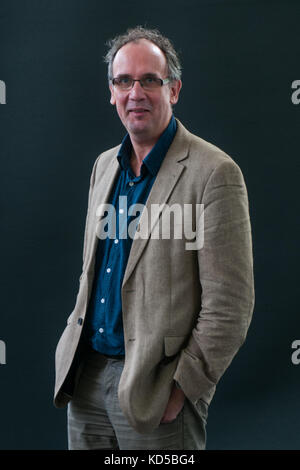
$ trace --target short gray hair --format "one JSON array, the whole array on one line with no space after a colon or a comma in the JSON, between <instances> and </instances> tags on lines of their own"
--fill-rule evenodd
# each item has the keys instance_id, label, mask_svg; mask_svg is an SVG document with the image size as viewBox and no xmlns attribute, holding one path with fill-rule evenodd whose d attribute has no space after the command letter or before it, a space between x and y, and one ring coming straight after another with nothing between
<instances>
[{"instance_id":1,"label":"short gray hair","mask_svg":"<svg viewBox=\"0 0 300 470\"><path fill-rule=\"evenodd\" d=\"M171 81L180 80L181 76L181 71L182 69L178 55L169 39L164 36L156 29L147 29L141 26L136 27L128 30L125 34L119 35L107 42L109 49L104 58L105 61L108 65L108 80L112 81L112 68L114 59L119 49L129 42L137 42L142 39L145 39L150 41L160 48L164 54L166 58L168 70L168 76Z\"/></svg>"}]
</instances>

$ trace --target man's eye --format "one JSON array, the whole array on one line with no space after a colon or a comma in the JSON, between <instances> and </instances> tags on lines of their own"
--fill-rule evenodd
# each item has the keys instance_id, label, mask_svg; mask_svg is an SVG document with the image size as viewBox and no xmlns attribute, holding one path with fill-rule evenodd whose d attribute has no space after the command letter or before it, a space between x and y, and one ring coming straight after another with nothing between
<instances>
[{"instance_id":1,"label":"man's eye","mask_svg":"<svg viewBox=\"0 0 300 470\"><path fill-rule=\"evenodd\" d=\"M146 77L145 80L146 83L152 83L156 80L152 77Z\"/></svg>"},{"instance_id":2,"label":"man's eye","mask_svg":"<svg viewBox=\"0 0 300 470\"><path fill-rule=\"evenodd\" d=\"M124 84L126 84L131 80L127 77L122 77L124 78L119 78L119 83Z\"/></svg>"}]
</instances>

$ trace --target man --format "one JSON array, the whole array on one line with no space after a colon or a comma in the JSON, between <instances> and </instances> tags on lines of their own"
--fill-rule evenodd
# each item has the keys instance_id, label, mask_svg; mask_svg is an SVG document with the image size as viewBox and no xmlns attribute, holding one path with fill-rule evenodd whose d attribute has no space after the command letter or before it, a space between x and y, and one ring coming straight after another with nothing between
<instances>
[{"instance_id":1,"label":"man","mask_svg":"<svg viewBox=\"0 0 300 470\"><path fill-rule=\"evenodd\" d=\"M109 84L111 99L127 132L122 144L101 154L96 161L91 176L83 255L83 267L76 304L56 350L56 372L55 403L59 408L68 404L69 449L204 449L206 442L206 423L208 408L219 380L245 339L253 311L254 296L251 234L246 187L240 169L231 158L215 146L189 133L172 112L172 107L177 103L182 85L179 60L171 42L157 31L137 27L114 39L107 55ZM165 208L181 214L174 226L170 222L164 236L157 236L159 225L167 226L163 221ZM186 217L192 228L180 237L177 232L186 224ZM190 242L196 232L196 240Z\"/></svg>"}]
</instances>

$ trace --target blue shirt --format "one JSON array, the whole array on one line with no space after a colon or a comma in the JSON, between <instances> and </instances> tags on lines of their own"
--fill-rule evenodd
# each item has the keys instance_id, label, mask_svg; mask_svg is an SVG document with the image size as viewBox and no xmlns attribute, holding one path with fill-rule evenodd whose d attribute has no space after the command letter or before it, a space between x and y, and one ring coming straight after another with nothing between
<instances>
[{"instance_id":1,"label":"blue shirt","mask_svg":"<svg viewBox=\"0 0 300 470\"><path fill-rule=\"evenodd\" d=\"M125 135L117 157L121 168L111 193L109 202L114 208L116 219L115 233L104 239L99 239L96 253L95 268L95 275L83 333L85 339L93 349L101 353L109 355L125 355L122 315L121 288L133 239L127 232L129 224L136 226L138 222L138 215L126 216L126 203L128 208L134 204L145 204L162 162L174 138L177 128L177 124L173 115L169 124L153 148L143 160L139 177L135 176L130 165L132 146L129 134Z\"/></svg>"}]
</instances>

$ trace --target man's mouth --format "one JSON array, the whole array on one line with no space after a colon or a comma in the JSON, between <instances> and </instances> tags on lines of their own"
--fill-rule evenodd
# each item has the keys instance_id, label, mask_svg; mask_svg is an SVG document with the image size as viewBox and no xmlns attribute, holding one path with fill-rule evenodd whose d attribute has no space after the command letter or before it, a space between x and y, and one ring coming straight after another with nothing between
<instances>
[{"instance_id":1,"label":"man's mouth","mask_svg":"<svg viewBox=\"0 0 300 470\"><path fill-rule=\"evenodd\" d=\"M133 109L129 109L129 113L139 114L143 114L144 113L149 112L149 110L144 108L131 108Z\"/></svg>"}]
</instances>

